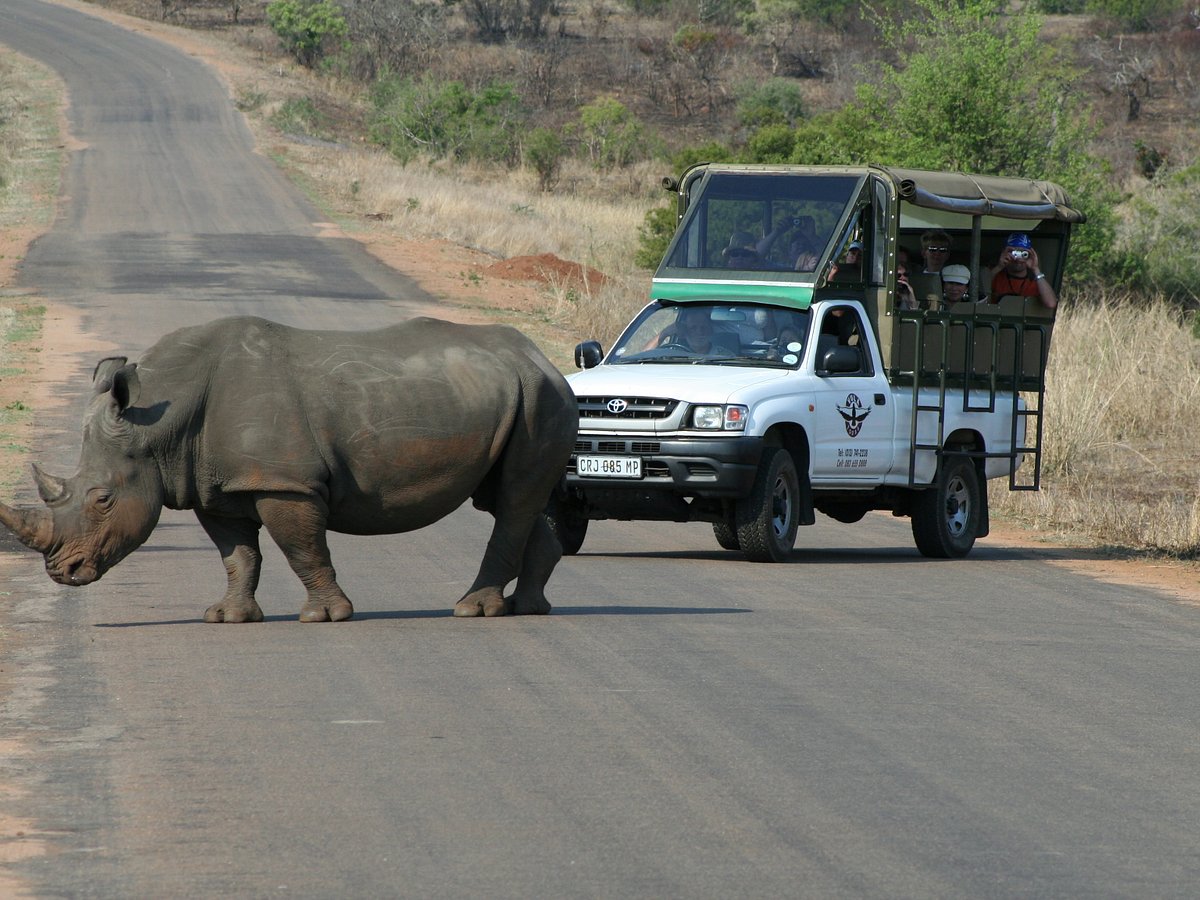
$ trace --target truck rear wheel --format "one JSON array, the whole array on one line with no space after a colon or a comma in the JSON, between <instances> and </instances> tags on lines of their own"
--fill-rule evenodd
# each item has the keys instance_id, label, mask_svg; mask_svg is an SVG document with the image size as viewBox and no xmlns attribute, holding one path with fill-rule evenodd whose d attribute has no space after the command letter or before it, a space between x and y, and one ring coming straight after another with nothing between
<instances>
[{"instance_id":1,"label":"truck rear wheel","mask_svg":"<svg viewBox=\"0 0 1200 900\"><path fill-rule=\"evenodd\" d=\"M796 468L790 453L782 447L766 447L763 453L756 479L750 496L737 502L735 512L736 534L740 548L751 562L783 562L788 558L793 548L799 522L800 487Z\"/></svg>"},{"instance_id":2,"label":"truck rear wheel","mask_svg":"<svg viewBox=\"0 0 1200 900\"><path fill-rule=\"evenodd\" d=\"M543 514L562 548L563 555L572 556L578 553L585 539L588 527L588 520L581 505L567 497L561 497L556 494L552 495Z\"/></svg>"},{"instance_id":3,"label":"truck rear wheel","mask_svg":"<svg viewBox=\"0 0 1200 900\"><path fill-rule=\"evenodd\" d=\"M942 461L934 487L921 492L914 501L911 518L912 531L918 551L927 558L964 558L971 550L980 530L983 510L983 500L978 472L972 460L968 457L948 455Z\"/></svg>"}]
</instances>

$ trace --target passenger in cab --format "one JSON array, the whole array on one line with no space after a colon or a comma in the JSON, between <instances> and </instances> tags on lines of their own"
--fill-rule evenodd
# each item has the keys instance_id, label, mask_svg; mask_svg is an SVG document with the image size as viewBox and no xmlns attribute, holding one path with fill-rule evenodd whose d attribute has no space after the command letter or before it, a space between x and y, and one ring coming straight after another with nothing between
<instances>
[{"instance_id":1,"label":"passenger in cab","mask_svg":"<svg viewBox=\"0 0 1200 900\"><path fill-rule=\"evenodd\" d=\"M786 215L777 221L773 228L755 245L759 255L764 259L768 258L772 248L779 238L790 231L794 231L789 244L784 268L802 271L809 271L815 268L822 246L816 230L816 224L813 217L805 215Z\"/></svg>"},{"instance_id":2,"label":"passenger in cab","mask_svg":"<svg viewBox=\"0 0 1200 900\"><path fill-rule=\"evenodd\" d=\"M762 258L757 248L755 238L748 231L735 231L731 236L728 244L721 253L725 266L729 268L761 268Z\"/></svg>"},{"instance_id":3,"label":"passenger in cab","mask_svg":"<svg viewBox=\"0 0 1200 900\"><path fill-rule=\"evenodd\" d=\"M992 276L990 302L997 303L1001 297L1009 295L1039 298L1043 306L1052 309L1057 306L1058 299L1044 272L1041 271L1037 254L1028 235L1024 233L1012 233L1007 237L1005 246L1000 256L997 266L992 269Z\"/></svg>"}]
</instances>

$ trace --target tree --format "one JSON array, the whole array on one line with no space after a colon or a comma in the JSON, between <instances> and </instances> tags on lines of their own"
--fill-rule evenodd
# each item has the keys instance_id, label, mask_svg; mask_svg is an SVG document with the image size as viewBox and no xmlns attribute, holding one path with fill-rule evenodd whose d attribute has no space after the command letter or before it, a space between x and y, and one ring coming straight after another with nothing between
<instances>
[{"instance_id":1,"label":"tree","mask_svg":"<svg viewBox=\"0 0 1200 900\"><path fill-rule=\"evenodd\" d=\"M1071 192L1073 201L1086 211L1090 221L1076 232L1072 265L1075 274L1099 275L1111 263L1114 226L1111 210L1115 197L1103 164L1085 150L1093 131L1074 67L1060 58L1054 46L1040 40L1041 16L1023 12L1010 13L1007 0L962 0L948 5L940 0L911 0L922 15L877 21L884 44L898 61L881 65L878 79L859 85L855 101L838 111L803 123L798 130L792 162L859 164L867 162L1047 179L1059 182Z\"/></svg>"}]
</instances>

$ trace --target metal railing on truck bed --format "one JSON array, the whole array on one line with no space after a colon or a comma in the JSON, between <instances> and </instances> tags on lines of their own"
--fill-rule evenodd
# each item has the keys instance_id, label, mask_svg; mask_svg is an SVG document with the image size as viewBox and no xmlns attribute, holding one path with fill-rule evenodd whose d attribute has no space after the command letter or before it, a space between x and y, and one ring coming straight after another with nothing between
<instances>
[{"instance_id":1,"label":"metal railing on truck bed","mask_svg":"<svg viewBox=\"0 0 1200 900\"><path fill-rule=\"evenodd\" d=\"M963 412L996 412L998 404L1009 406L1011 429L1009 452L976 451L966 454L980 458L1006 458L1010 461L1009 490L1036 490L1040 489L1046 368L1055 314L1036 298L1012 297L1004 297L996 304L962 302L937 310L895 311L892 330L892 353L888 376L893 384L912 386L914 416L911 420L909 482L913 485L917 452L934 451L940 456L944 449L947 402L960 402ZM936 443L917 442L922 416L936 416ZM1019 484L1017 477L1017 459L1023 455L1032 457L1032 481ZM921 388L936 388L936 403L921 402ZM1025 419L1024 443L1017 445L1020 420ZM1027 405L1022 409L1018 399L1024 393Z\"/></svg>"}]
</instances>

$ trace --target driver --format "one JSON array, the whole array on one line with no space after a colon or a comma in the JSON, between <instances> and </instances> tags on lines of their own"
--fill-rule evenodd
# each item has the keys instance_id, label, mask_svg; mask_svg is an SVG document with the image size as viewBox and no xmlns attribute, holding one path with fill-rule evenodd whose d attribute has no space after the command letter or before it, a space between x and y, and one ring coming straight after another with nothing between
<instances>
[{"instance_id":1,"label":"driver","mask_svg":"<svg viewBox=\"0 0 1200 900\"><path fill-rule=\"evenodd\" d=\"M715 330L710 317L710 310L705 307L681 307L675 322L662 331L655 345L657 347L677 346L695 353L738 353L737 338L732 332Z\"/></svg>"}]
</instances>

